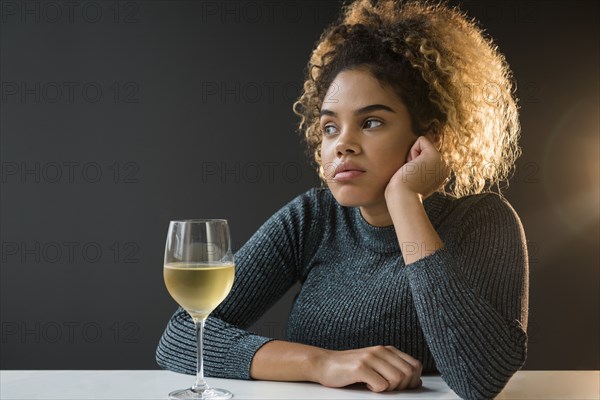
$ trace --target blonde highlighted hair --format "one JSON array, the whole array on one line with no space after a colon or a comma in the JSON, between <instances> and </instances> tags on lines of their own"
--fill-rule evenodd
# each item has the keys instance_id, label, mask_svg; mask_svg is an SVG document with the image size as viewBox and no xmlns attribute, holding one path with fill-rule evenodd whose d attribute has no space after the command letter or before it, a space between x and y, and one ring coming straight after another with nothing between
<instances>
[{"instance_id":1,"label":"blonde highlighted hair","mask_svg":"<svg viewBox=\"0 0 600 400\"><path fill-rule=\"evenodd\" d=\"M412 0L358 0L344 6L339 19L325 30L316 44L309 61L302 94L294 104L294 112L301 117L299 129L304 135L308 150L321 171L321 153L322 131L319 124L320 109L327 90L338 73L347 69L366 67L380 82L391 85L407 107L412 120L413 131L419 136L429 132L441 134L440 153L451 169L451 180L437 191L458 197L489 191L495 185L502 196L500 183L508 180L521 151L519 145L520 127L511 71L504 57L476 23L459 10L440 3Z\"/></svg>"}]
</instances>

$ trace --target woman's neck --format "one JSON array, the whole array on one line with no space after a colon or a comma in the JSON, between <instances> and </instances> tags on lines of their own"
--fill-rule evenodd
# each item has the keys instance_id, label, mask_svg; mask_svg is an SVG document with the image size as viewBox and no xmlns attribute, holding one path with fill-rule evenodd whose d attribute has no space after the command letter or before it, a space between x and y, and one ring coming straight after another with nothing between
<instances>
[{"instance_id":1,"label":"woman's neck","mask_svg":"<svg viewBox=\"0 0 600 400\"><path fill-rule=\"evenodd\" d=\"M361 206L360 209L362 217L371 225L377 227L384 227L393 225L393 222L384 199L379 203L367 206Z\"/></svg>"}]
</instances>

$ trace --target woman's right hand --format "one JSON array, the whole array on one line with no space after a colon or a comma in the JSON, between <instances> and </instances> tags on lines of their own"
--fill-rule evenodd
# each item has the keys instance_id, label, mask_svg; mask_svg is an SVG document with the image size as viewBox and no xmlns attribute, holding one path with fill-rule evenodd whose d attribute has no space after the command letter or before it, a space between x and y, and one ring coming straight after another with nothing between
<instances>
[{"instance_id":1,"label":"woman's right hand","mask_svg":"<svg viewBox=\"0 0 600 400\"><path fill-rule=\"evenodd\" d=\"M416 359L392 346L374 346L372 347L341 351L326 350L321 352L316 362L315 376L314 380L324 386L331 387L341 387L356 383L365 383L371 391L378 392L419 388L422 384L421 378L422 364Z\"/></svg>"}]
</instances>

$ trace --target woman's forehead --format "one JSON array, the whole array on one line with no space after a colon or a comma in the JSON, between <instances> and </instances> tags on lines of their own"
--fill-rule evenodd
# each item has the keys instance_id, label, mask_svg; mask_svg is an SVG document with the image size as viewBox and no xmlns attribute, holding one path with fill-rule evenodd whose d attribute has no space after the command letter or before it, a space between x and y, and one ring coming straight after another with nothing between
<instances>
[{"instance_id":1,"label":"woman's forehead","mask_svg":"<svg viewBox=\"0 0 600 400\"><path fill-rule=\"evenodd\" d=\"M358 110L369 105L378 104L384 105L392 109L396 109L402 104L402 100L398 97L393 88L389 85L383 84L372 75L369 71L363 70L346 70L339 73L330 85L321 105L321 109L334 111L343 109Z\"/></svg>"}]
</instances>

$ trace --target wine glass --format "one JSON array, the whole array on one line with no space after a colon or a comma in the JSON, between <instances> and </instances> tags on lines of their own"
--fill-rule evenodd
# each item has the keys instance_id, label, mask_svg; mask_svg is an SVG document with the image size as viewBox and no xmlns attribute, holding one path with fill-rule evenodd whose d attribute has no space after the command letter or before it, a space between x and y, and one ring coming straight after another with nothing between
<instances>
[{"instance_id":1,"label":"wine glass","mask_svg":"<svg viewBox=\"0 0 600 400\"><path fill-rule=\"evenodd\" d=\"M191 388L174 391L169 394L169 399L230 399L233 395L230 391L209 387L204 378L203 363L203 334L205 322L208 316L226 297L232 288L234 277L234 261L231 249L230 236L227 220L221 219L199 219L195 220L176 220L170 222L167 238L164 263L164 280L169 293L178 304L189 313L195 324L197 335L197 371L196 382Z\"/></svg>"}]
</instances>

